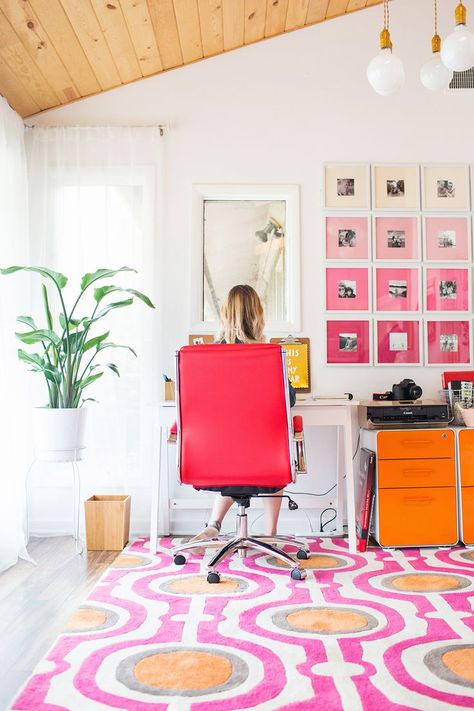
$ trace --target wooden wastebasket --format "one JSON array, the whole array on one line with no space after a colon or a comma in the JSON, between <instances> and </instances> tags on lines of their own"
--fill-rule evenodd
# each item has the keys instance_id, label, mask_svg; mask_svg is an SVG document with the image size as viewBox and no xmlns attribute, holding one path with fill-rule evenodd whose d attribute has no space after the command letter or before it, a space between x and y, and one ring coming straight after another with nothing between
<instances>
[{"instance_id":1,"label":"wooden wastebasket","mask_svg":"<svg viewBox=\"0 0 474 711\"><path fill-rule=\"evenodd\" d=\"M86 544L88 550L123 550L129 539L130 515L130 505L131 497L127 495L94 495L85 501Z\"/></svg>"}]
</instances>

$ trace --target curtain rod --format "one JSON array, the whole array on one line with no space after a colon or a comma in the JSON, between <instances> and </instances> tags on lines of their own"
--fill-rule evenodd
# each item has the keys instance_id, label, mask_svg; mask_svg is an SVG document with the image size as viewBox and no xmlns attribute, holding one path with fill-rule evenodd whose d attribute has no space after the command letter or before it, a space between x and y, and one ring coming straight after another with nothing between
<instances>
[{"instance_id":1,"label":"curtain rod","mask_svg":"<svg viewBox=\"0 0 474 711\"><path fill-rule=\"evenodd\" d=\"M81 125L44 125L37 126L34 124L25 124L25 128L29 129L38 128L69 128L82 129L105 128L158 128L161 136L170 130L170 126L169 122L164 124L153 124L131 125L87 125L89 126Z\"/></svg>"}]
</instances>

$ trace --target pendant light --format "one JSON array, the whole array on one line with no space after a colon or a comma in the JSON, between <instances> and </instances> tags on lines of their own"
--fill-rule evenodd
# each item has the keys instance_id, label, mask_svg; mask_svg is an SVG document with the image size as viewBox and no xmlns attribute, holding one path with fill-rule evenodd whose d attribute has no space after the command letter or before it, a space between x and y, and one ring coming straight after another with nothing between
<instances>
[{"instance_id":1,"label":"pendant light","mask_svg":"<svg viewBox=\"0 0 474 711\"><path fill-rule=\"evenodd\" d=\"M377 94L387 96L395 93L404 85L405 75L402 61L392 52L392 44L389 29L389 15L388 0L384 0L384 28L380 34L380 47L381 51L371 60L367 68L367 79Z\"/></svg>"},{"instance_id":2,"label":"pendant light","mask_svg":"<svg viewBox=\"0 0 474 711\"><path fill-rule=\"evenodd\" d=\"M453 74L452 70L448 69L442 61L440 52L441 46L441 39L438 32L437 0L434 0L434 30L435 34L432 38L432 57L422 65L420 72L420 80L424 87L432 91L436 91L448 87L452 79Z\"/></svg>"},{"instance_id":3,"label":"pendant light","mask_svg":"<svg viewBox=\"0 0 474 711\"><path fill-rule=\"evenodd\" d=\"M443 42L441 50L441 58L446 67L454 71L465 71L471 68L474 64L474 34L467 29L466 24L466 9L461 1L455 9L456 28Z\"/></svg>"}]
</instances>

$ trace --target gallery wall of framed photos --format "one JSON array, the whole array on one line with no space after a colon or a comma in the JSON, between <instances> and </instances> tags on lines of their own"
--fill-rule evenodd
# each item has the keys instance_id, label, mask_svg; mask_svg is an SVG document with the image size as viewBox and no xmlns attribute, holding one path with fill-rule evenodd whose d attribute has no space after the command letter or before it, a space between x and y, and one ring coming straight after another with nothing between
<instances>
[{"instance_id":1,"label":"gallery wall of framed photos","mask_svg":"<svg viewBox=\"0 0 474 711\"><path fill-rule=\"evenodd\" d=\"M472 339L473 305L473 241L474 169L466 165L449 165L333 163L324 165L323 200L325 338L326 365L432 366L436 367L472 365L474 344Z\"/></svg>"}]
</instances>

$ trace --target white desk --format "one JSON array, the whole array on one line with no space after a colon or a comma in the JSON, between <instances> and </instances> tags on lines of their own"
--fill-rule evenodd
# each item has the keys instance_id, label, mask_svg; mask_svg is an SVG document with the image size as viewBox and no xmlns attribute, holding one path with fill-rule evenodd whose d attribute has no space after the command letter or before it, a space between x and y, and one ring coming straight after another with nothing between
<instances>
[{"instance_id":1,"label":"white desk","mask_svg":"<svg viewBox=\"0 0 474 711\"><path fill-rule=\"evenodd\" d=\"M353 433L358 430L357 413L358 401L341 399L309 400L298 400L291 411L292 416L301 414L305 426L335 426L343 432L344 468L338 466L337 485L337 528L342 531L342 520L345 500L348 527L349 552L356 552L355 519L355 487L357 479L354 474L353 459L355 447ZM160 535L170 535L168 460L168 434L169 428L176 418L175 402L167 401L160 403L158 413L158 430L159 434L157 466L154 467L152 484L151 497L150 553L156 553L158 526L160 527Z\"/></svg>"}]
</instances>

